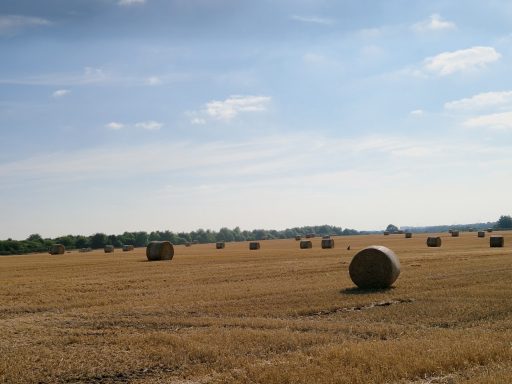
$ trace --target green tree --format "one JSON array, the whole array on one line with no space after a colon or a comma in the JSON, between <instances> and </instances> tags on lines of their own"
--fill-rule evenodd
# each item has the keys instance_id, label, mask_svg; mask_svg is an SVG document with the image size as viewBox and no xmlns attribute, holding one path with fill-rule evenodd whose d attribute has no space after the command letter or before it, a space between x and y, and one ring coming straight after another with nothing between
<instances>
[{"instance_id":1,"label":"green tree","mask_svg":"<svg viewBox=\"0 0 512 384\"><path fill-rule=\"evenodd\" d=\"M108 238L105 234L101 233L96 233L90 237L90 244L91 248L96 249L104 248L105 245L107 245L109 239Z\"/></svg>"},{"instance_id":2,"label":"green tree","mask_svg":"<svg viewBox=\"0 0 512 384\"><path fill-rule=\"evenodd\" d=\"M502 215L498 220L495 227L498 229L508 229L512 228L512 217L509 215Z\"/></svg>"},{"instance_id":3,"label":"green tree","mask_svg":"<svg viewBox=\"0 0 512 384\"><path fill-rule=\"evenodd\" d=\"M385 231L392 233L395 233L399 231L398 227L392 224L389 224L386 229Z\"/></svg>"}]
</instances>

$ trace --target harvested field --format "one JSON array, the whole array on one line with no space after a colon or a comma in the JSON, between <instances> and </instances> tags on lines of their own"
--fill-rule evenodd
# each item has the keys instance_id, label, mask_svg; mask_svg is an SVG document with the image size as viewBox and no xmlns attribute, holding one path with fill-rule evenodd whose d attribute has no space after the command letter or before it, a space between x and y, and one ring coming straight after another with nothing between
<instances>
[{"instance_id":1,"label":"harvested field","mask_svg":"<svg viewBox=\"0 0 512 384\"><path fill-rule=\"evenodd\" d=\"M473 233L461 233L458 239L445 232L441 249L426 247L427 235L417 234L407 240L402 236L363 236L335 237L338 248L322 250L319 238L312 238L313 250L302 252L294 239L264 241L260 252L250 252L247 243L233 243L219 254L210 243L192 247L176 246L173 262L147 262L144 248L137 248L133 252L105 254L103 249L84 254L76 252L55 256L44 254L0 257L0 383L13 383L367 383L512 383L512 301L509 296L512 277L512 251L510 247L490 248L488 239L477 238ZM357 252L370 245L383 245L393 250L401 260L401 274L392 289L368 291L356 289L348 274L348 264ZM496 233L505 236L505 244L512 244L512 233Z\"/></svg>"}]
</instances>

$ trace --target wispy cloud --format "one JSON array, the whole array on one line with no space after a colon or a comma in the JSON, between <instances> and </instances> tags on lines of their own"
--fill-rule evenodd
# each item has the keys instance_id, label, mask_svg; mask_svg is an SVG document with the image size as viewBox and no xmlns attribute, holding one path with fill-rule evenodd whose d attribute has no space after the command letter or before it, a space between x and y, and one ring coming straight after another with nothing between
<instances>
[{"instance_id":1,"label":"wispy cloud","mask_svg":"<svg viewBox=\"0 0 512 384\"><path fill-rule=\"evenodd\" d=\"M289 17L295 21L306 23L318 24L325 25L330 25L334 23L334 20L322 17L314 16L309 16L293 15Z\"/></svg>"},{"instance_id":2,"label":"wispy cloud","mask_svg":"<svg viewBox=\"0 0 512 384\"><path fill-rule=\"evenodd\" d=\"M162 84L162 80L160 77L154 76L152 76L146 79L146 84L152 86L160 85Z\"/></svg>"},{"instance_id":3,"label":"wispy cloud","mask_svg":"<svg viewBox=\"0 0 512 384\"><path fill-rule=\"evenodd\" d=\"M465 72L483 68L492 63L497 61L501 58L501 54L496 51L493 47L480 46L476 46L471 48L449 52L444 52L435 56L427 58L424 62L424 69L429 72L442 76L450 75L459 72Z\"/></svg>"},{"instance_id":4,"label":"wispy cloud","mask_svg":"<svg viewBox=\"0 0 512 384\"><path fill-rule=\"evenodd\" d=\"M469 111L477 109L491 108L505 106L512 106L512 91L499 91L495 92L486 92L474 95L472 97L446 102L443 107L448 110Z\"/></svg>"},{"instance_id":5,"label":"wispy cloud","mask_svg":"<svg viewBox=\"0 0 512 384\"><path fill-rule=\"evenodd\" d=\"M417 32L436 31L451 30L456 29L456 23L449 21L441 19L443 18L438 14L432 14L428 19L415 24L411 27Z\"/></svg>"},{"instance_id":6,"label":"wispy cloud","mask_svg":"<svg viewBox=\"0 0 512 384\"><path fill-rule=\"evenodd\" d=\"M146 2L146 0L119 0L117 5L124 6L141 5L145 4Z\"/></svg>"},{"instance_id":7,"label":"wispy cloud","mask_svg":"<svg viewBox=\"0 0 512 384\"><path fill-rule=\"evenodd\" d=\"M424 111L421 109L415 109L417 110L412 110L410 113L411 116L420 117L424 115Z\"/></svg>"},{"instance_id":8,"label":"wispy cloud","mask_svg":"<svg viewBox=\"0 0 512 384\"><path fill-rule=\"evenodd\" d=\"M107 124L106 123L105 127L112 130L119 130L123 128L124 128L124 124L117 122L111 122Z\"/></svg>"},{"instance_id":9,"label":"wispy cloud","mask_svg":"<svg viewBox=\"0 0 512 384\"><path fill-rule=\"evenodd\" d=\"M113 79L103 69L92 67L85 67L81 73L57 73L23 77L11 78L0 78L0 84L30 85L55 86L73 86L95 84L110 82Z\"/></svg>"},{"instance_id":10,"label":"wispy cloud","mask_svg":"<svg viewBox=\"0 0 512 384\"><path fill-rule=\"evenodd\" d=\"M66 89L60 89L53 92L52 96L55 98L60 98L68 95L72 92L70 90Z\"/></svg>"},{"instance_id":11,"label":"wispy cloud","mask_svg":"<svg viewBox=\"0 0 512 384\"><path fill-rule=\"evenodd\" d=\"M195 124L204 124L207 118L226 122L230 121L242 113L255 112L262 112L266 110L272 98L268 96L236 95L233 95L224 100L213 100L205 104L204 108L202 110L188 113L191 119L191 122Z\"/></svg>"},{"instance_id":12,"label":"wispy cloud","mask_svg":"<svg viewBox=\"0 0 512 384\"><path fill-rule=\"evenodd\" d=\"M0 15L0 36L13 34L27 28L36 27L47 26L52 25L50 21L42 18L20 15Z\"/></svg>"},{"instance_id":13,"label":"wispy cloud","mask_svg":"<svg viewBox=\"0 0 512 384\"><path fill-rule=\"evenodd\" d=\"M136 123L135 126L137 128L148 130L158 130L162 128L163 127L163 123L152 120L148 121L147 121Z\"/></svg>"},{"instance_id":14,"label":"wispy cloud","mask_svg":"<svg viewBox=\"0 0 512 384\"><path fill-rule=\"evenodd\" d=\"M466 120L463 125L469 128L484 128L493 130L512 131L512 112L507 112L490 114L473 117Z\"/></svg>"}]
</instances>

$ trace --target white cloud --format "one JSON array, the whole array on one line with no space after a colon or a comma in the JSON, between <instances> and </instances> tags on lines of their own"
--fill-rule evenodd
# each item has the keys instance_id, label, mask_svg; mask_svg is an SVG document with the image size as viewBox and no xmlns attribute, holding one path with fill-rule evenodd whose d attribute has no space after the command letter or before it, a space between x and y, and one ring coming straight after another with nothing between
<instances>
[{"instance_id":1,"label":"white cloud","mask_svg":"<svg viewBox=\"0 0 512 384\"><path fill-rule=\"evenodd\" d=\"M507 131L512 130L512 112L503 112L501 113L497 113L478 116L470 118L464 122L464 126L471 128L484 128L496 130L502 130Z\"/></svg>"},{"instance_id":2,"label":"white cloud","mask_svg":"<svg viewBox=\"0 0 512 384\"><path fill-rule=\"evenodd\" d=\"M250 112L261 112L266 110L267 106L271 99L271 97L265 96L252 96L233 95L222 101L214 100L206 103L204 112L208 117L219 120L229 121L236 117L239 113Z\"/></svg>"},{"instance_id":3,"label":"white cloud","mask_svg":"<svg viewBox=\"0 0 512 384\"><path fill-rule=\"evenodd\" d=\"M66 89L60 89L53 92L52 96L55 98L60 98L65 96L71 93L71 91Z\"/></svg>"},{"instance_id":4,"label":"white cloud","mask_svg":"<svg viewBox=\"0 0 512 384\"><path fill-rule=\"evenodd\" d=\"M154 86L163 84L162 83L162 79L156 76L152 76L146 79L146 84L149 85Z\"/></svg>"},{"instance_id":5,"label":"white cloud","mask_svg":"<svg viewBox=\"0 0 512 384\"><path fill-rule=\"evenodd\" d=\"M140 122L135 124L135 127L147 130L158 130L162 128L163 126L163 124L159 122L151 120L150 121Z\"/></svg>"},{"instance_id":6,"label":"white cloud","mask_svg":"<svg viewBox=\"0 0 512 384\"><path fill-rule=\"evenodd\" d=\"M424 111L421 109L415 109L417 110L412 110L410 113L410 115L417 117L420 117L424 115Z\"/></svg>"},{"instance_id":7,"label":"white cloud","mask_svg":"<svg viewBox=\"0 0 512 384\"><path fill-rule=\"evenodd\" d=\"M512 91L500 91L498 92L487 92L478 94L473 96L469 98L465 98L458 100L451 101L444 104L444 108L448 110L458 110L471 111L471 110L487 108L512 105Z\"/></svg>"},{"instance_id":8,"label":"white cloud","mask_svg":"<svg viewBox=\"0 0 512 384\"><path fill-rule=\"evenodd\" d=\"M107 124L106 123L105 127L114 130L118 130L124 128L124 124L117 122L111 122Z\"/></svg>"},{"instance_id":9,"label":"white cloud","mask_svg":"<svg viewBox=\"0 0 512 384\"><path fill-rule=\"evenodd\" d=\"M295 21L297 21L305 23L309 23L326 25L330 25L334 23L334 21L330 19L316 16L308 16L292 15L290 18Z\"/></svg>"},{"instance_id":10,"label":"white cloud","mask_svg":"<svg viewBox=\"0 0 512 384\"><path fill-rule=\"evenodd\" d=\"M190 121L192 123L190 124L198 125L202 125L206 124L206 119L198 117L192 117Z\"/></svg>"},{"instance_id":11,"label":"white cloud","mask_svg":"<svg viewBox=\"0 0 512 384\"><path fill-rule=\"evenodd\" d=\"M413 29L418 32L450 30L456 29L455 23L449 21L443 20L439 14L432 14L428 20L422 21L413 25Z\"/></svg>"},{"instance_id":12,"label":"white cloud","mask_svg":"<svg viewBox=\"0 0 512 384\"><path fill-rule=\"evenodd\" d=\"M146 3L146 0L119 0L117 5L124 6L141 5Z\"/></svg>"},{"instance_id":13,"label":"white cloud","mask_svg":"<svg viewBox=\"0 0 512 384\"><path fill-rule=\"evenodd\" d=\"M427 58L424 63L424 69L442 76L449 75L458 72L464 72L486 67L486 65L497 61L501 58L501 54L496 51L493 47L477 46L471 48L449 52L444 52L433 57Z\"/></svg>"},{"instance_id":14,"label":"white cloud","mask_svg":"<svg viewBox=\"0 0 512 384\"><path fill-rule=\"evenodd\" d=\"M33 27L46 26L51 25L51 22L47 20L42 18L34 17L19 15L0 15L0 35L8 35L16 32L25 28Z\"/></svg>"}]
</instances>

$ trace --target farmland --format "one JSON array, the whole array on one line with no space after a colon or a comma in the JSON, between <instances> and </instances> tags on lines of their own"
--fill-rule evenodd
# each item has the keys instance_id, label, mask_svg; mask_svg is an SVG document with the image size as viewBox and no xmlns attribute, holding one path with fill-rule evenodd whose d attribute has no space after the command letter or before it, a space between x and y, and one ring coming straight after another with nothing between
<instances>
[{"instance_id":1,"label":"farmland","mask_svg":"<svg viewBox=\"0 0 512 384\"><path fill-rule=\"evenodd\" d=\"M441 248L426 248L426 234L407 239L402 235L380 235L335 237L335 249L320 249L320 238L312 239L314 248L301 250L296 240L261 241L261 250L249 251L247 243L226 243L226 249L216 250L214 244L176 246L173 261L148 262L143 248L106 254L102 250L85 253L72 252L54 256L46 254L0 257L0 383L244 383L251 382L274 383L506 383L512 381L512 306L511 293L512 271L512 233L505 233L505 248L490 248L488 235L478 239L476 233L463 233L456 239L444 233ZM355 288L348 275L348 266L353 255L363 247L376 244L386 246L395 251L401 261L401 275L390 290L362 291Z\"/></svg>"}]
</instances>

